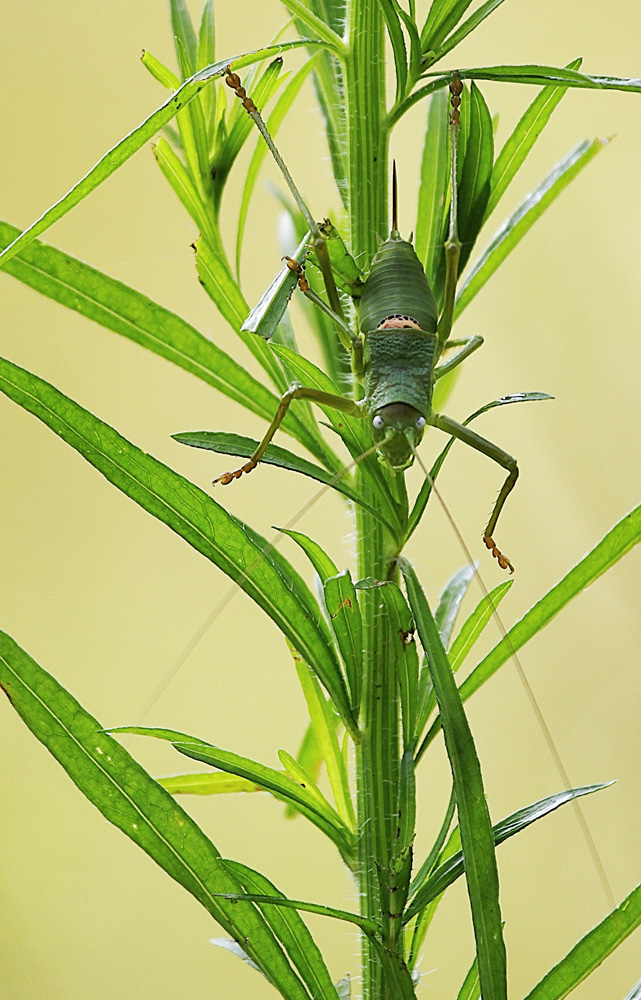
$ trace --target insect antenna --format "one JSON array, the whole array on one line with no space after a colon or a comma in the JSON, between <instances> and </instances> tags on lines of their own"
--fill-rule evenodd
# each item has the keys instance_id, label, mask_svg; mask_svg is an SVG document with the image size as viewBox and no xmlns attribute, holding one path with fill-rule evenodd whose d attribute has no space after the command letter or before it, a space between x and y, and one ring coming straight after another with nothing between
<instances>
[{"instance_id":1,"label":"insect antenna","mask_svg":"<svg viewBox=\"0 0 641 1000\"><path fill-rule=\"evenodd\" d=\"M525 671L499 612L492 599L486 585L467 544L450 510L418 452L412 444L412 451L423 471L432 491L436 496L469 563L473 568L474 576L481 591L490 608L502 638L508 649L518 676L531 707L557 772L567 791L573 787L559 751ZM588 824L582 807L577 799L572 799L572 805L586 845L591 856L596 873L611 909L616 908L616 901L602 860ZM419 749L416 756L417 763L426 748L425 743Z\"/></svg>"},{"instance_id":2,"label":"insect antenna","mask_svg":"<svg viewBox=\"0 0 641 1000\"><path fill-rule=\"evenodd\" d=\"M193 634L169 668L159 680L140 707L135 717L134 724L140 725L220 615L241 589L238 583L234 583L226 592L207 617ZM260 555L241 573L245 579L251 579L251 574L286 537L285 532L294 527L298 522L340 479L368 457L377 449L378 445L374 444L341 469L311 497L267 543Z\"/></svg>"}]
</instances>

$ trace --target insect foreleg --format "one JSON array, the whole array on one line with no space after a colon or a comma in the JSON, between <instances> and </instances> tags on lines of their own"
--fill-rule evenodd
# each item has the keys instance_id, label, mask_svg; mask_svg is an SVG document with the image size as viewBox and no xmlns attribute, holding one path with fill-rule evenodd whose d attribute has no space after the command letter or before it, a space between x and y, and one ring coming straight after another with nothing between
<instances>
[{"instance_id":1,"label":"insect foreleg","mask_svg":"<svg viewBox=\"0 0 641 1000\"><path fill-rule=\"evenodd\" d=\"M510 561L496 546L492 536L500 514L507 497L515 485L519 473L517 463L515 459L492 442L447 416L433 413L429 418L429 423L460 440L488 457L508 471L508 475L501 489L484 533L483 538L486 545L503 569L509 569L512 573L514 568Z\"/></svg>"},{"instance_id":2,"label":"insect foreleg","mask_svg":"<svg viewBox=\"0 0 641 1000\"><path fill-rule=\"evenodd\" d=\"M219 483L226 485L239 478L244 473L249 473L257 466L283 420L291 403L295 399L304 399L331 407L353 416L363 416L365 411L358 403L348 398L329 393L313 388L302 386L298 383L293 383L281 398L275 415L264 436L256 449L246 463L236 470L224 474L213 480L213 485Z\"/></svg>"},{"instance_id":3,"label":"insect foreleg","mask_svg":"<svg viewBox=\"0 0 641 1000\"><path fill-rule=\"evenodd\" d=\"M300 262L286 255L284 259L288 268L297 275L299 289L313 304L328 315L335 324L342 344L348 350L352 350L358 339L354 335L351 329L344 319L342 314L337 314L310 286L305 275L304 269Z\"/></svg>"},{"instance_id":4,"label":"insect foreleg","mask_svg":"<svg viewBox=\"0 0 641 1000\"><path fill-rule=\"evenodd\" d=\"M481 346L484 342L482 336L474 336L463 342L460 351L434 370L434 379L436 380L447 374L460 364L466 358ZM444 346L446 348L450 346L458 346L461 342L454 342L448 341Z\"/></svg>"}]
</instances>

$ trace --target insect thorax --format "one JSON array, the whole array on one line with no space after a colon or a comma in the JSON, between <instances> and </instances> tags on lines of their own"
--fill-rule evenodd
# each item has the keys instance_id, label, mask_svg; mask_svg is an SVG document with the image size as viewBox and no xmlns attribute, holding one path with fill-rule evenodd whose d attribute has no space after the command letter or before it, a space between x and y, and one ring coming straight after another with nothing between
<instances>
[{"instance_id":1,"label":"insect thorax","mask_svg":"<svg viewBox=\"0 0 641 1000\"><path fill-rule=\"evenodd\" d=\"M413 407L425 418L430 413L433 385L433 370L436 341L436 335L416 328L386 328L365 333L364 344L364 380L368 411L373 414L391 403L405 403Z\"/></svg>"}]
</instances>

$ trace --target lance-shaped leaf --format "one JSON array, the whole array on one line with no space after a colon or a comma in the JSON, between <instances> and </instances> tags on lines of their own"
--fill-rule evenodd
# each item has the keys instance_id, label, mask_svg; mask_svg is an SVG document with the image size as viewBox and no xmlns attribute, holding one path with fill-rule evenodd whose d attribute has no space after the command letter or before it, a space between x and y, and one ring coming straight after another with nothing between
<instances>
[{"instance_id":1,"label":"lance-shaped leaf","mask_svg":"<svg viewBox=\"0 0 641 1000\"><path fill-rule=\"evenodd\" d=\"M423 50L437 50L444 39L456 26L473 0L433 0L422 34Z\"/></svg>"},{"instance_id":2,"label":"lance-shaped leaf","mask_svg":"<svg viewBox=\"0 0 641 1000\"><path fill-rule=\"evenodd\" d=\"M463 702L480 687L534 635L548 624L566 604L597 579L641 541L641 505L639 505L612 528L587 556L583 559L554 587L525 614L475 668L461 685L460 694ZM427 734L420 752L430 743L439 731L441 723L438 717Z\"/></svg>"},{"instance_id":3,"label":"lance-shaped leaf","mask_svg":"<svg viewBox=\"0 0 641 1000\"><path fill-rule=\"evenodd\" d=\"M461 604L468 590L476 571L475 564L470 564L455 572L442 591L434 617L444 646L447 650L449 646L452 633Z\"/></svg>"},{"instance_id":4,"label":"lance-shaped leaf","mask_svg":"<svg viewBox=\"0 0 641 1000\"><path fill-rule=\"evenodd\" d=\"M484 595L481 600L461 628L448 653L453 673L457 671L493 616L498 606L511 588L514 582L512 578L499 584L487 595Z\"/></svg>"},{"instance_id":5,"label":"lance-shaped leaf","mask_svg":"<svg viewBox=\"0 0 641 1000\"><path fill-rule=\"evenodd\" d=\"M536 821L554 811L564 804L609 786L610 782L571 789L547 797L517 811L507 817L493 827L494 842L497 846ZM413 888L414 897L404 916L405 921L412 919L421 909L438 896L464 872L465 867L462 851L458 851L437 867L424 881Z\"/></svg>"},{"instance_id":6,"label":"lance-shaped leaf","mask_svg":"<svg viewBox=\"0 0 641 1000\"><path fill-rule=\"evenodd\" d=\"M390 582L381 588L381 592L389 619L392 642L390 654L395 659L395 671L400 689L401 711L403 730L403 747L405 751L413 751L416 734L416 720L418 673L418 656L414 634L414 621L406 600L397 584Z\"/></svg>"},{"instance_id":7,"label":"lance-shaped leaf","mask_svg":"<svg viewBox=\"0 0 641 1000\"><path fill-rule=\"evenodd\" d=\"M549 120L554 110L567 92L567 87L551 85L541 91L527 109L502 147L492 169L490 197L485 212L485 219L489 217L498 204L509 184L516 174ZM577 70L581 64L581 59L576 59L565 68Z\"/></svg>"},{"instance_id":8,"label":"lance-shaped leaf","mask_svg":"<svg viewBox=\"0 0 641 1000\"><path fill-rule=\"evenodd\" d=\"M562 1000L608 957L629 935L641 925L641 885L639 885L600 923L581 939L574 947L534 988L524 1000Z\"/></svg>"},{"instance_id":9,"label":"lance-shaped leaf","mask_svg":"<svg viewBox=\"0 0 641 1000\"><path fill-rule=\"evenodd\" d=\"M156 778L159 784L173 795L186 794L207 795L264 792L264 788L253 781L223 772L206 772L201 773L178 775Z\"/></svg>"},{"instance_id":10,"label":"lance-shaped leaf","mask_svg":"<svg viewBox=\"0 0 641 1000\"><path fill-rule=\"evenodd\" d=\"M257 905L276 937L282 944L314 1000L338 1000L337 992L321 953L306 925L297 911L293 908L262 904ZM267 878L244 865L234 861L227 861L226 864L242 885L246 892L258 895L286 898Z\"/></svg>"},{"instance_id":11,"label":"lance-shaped leaf","mask_svg":"<svg viewBox=\"0 0 641 1000\"><path fill-rule=\"evenodd\" d=\"M285 265L275 277L242 324L241 330L256 334L267 340L271 338L280 322L298 281L298 276L293 269ZM309 231L301 242L293 255L293 259L302 264L308 252L308 241L310 236Z\"/></svg>"},{"instance_id":12,"label":"lance-shaped leaf","mask_svg":"<svg viewBox=\"0 0 641 1000\"><path fill-rule=\"evenodd\" d=\"M455 314L457 318L507 256L516 246L536 221L565 188L609 141L604 139L597 139L590 141L586 140L576 146L550 172L538 188L524 199L511 216L505 221L469 272L457 297Z\"/></svg>"},{"instance_id":13,"label":"lance-shaped leaf","mask_svg":"<svg viewBox=\"0 0 641 1000\"><path fill-rule=\"evenodd\" d=\"M449 142L448 113L449 93L444 90L434 94L429 101L422 159L415 241L416 252L423 264L430 285L439 301L443 293L442 281L437 286L437 277L444 266L444 245L442 237L447 206L446 201L449 188Z\"/></svg>"},{"instance_id":14,"label":"lance-shaped leaf","mask_svg":"<svg viewBox=\"0 0 641 1000\"><path fill-rule=\"evenodd\" d=\"M7 361L0 359L0 390L40 419L98 469L106 478L147 511L163 522L226 573L269 615L315 670L331 695L347 728L355 732L355 725L342 675L334 654L328 627L313 596L292 565L259 535L228 513L203 491L154 458L133 445L114 430L44 381Z\"/></svg>"},{"instance_id":15,"label":"lance-shaped leaf","mask_svg":"<svg viewBox=\"0 0 641 1000\"><path fill-rule=\"evenodd\" d=\"M164 728L132 726L109 729L110 733L127 733L157 738L171 742L175 749L184 755L257 784L280 800L291 804L325 834L336 845L343 856L349 857L354 850L354 838L333 808L316 788L309 789L288 774L229 751L222 750L204 741L180 732Z\"/></svg>"},{"instance_id":16,"label":"lance-shaped leaf","mask_svg":"<svg viewBox=\"0 0 641 1000\"><path fill-rule=\"evenodd\" d=\"M402 102L407 90L408 64L405 40L398 13L392 0L381 0L380 5L381 11L385 20L394 60L396 77L396 103Z\"/></svg>"},{"instance_id":17,"label":"lance-shaped leaf","mask_svg":"<svg viewBox=\"0 0 641 1000\"><path fill-rule=\"evenodd\" d=\"M254 378L240 365L183 319L137 291L61 251L35 240L5 265L7 272L40 293L146 348L192 374L265 419L271 420L278 403L277 397ZM0 221L0 246L8 246L19 233L19 229ZM283 428L292 433L295 423L284 421Z\"/></svg>"},{"instance_id":18,"label":"lance-shaped leaf","mask_svg":"<svg viewBox=\"0 0 641 1000\"><path fill-rule=\"evenodd\" d=\"M192 819L152 777L113 739L103 731L100 725L79 703L4 632L0 632L0 685L27 726L61 764L78 787L106 818L129 837L175 880L190 892L205 908L243 947L254 962L286 997L292 1000L308 1000L308 995L261 914L251 904L240 909L225 900L224 892L238 892L242 885L223 860L214 845Z\"/></svg>"},{"instance_id":19,"label":"lance-shaped leaf","mask_svg":"<svg viewBox=\"0 0 641 1000\"><path fill-rule=\"evenodd\" d=\"M476 958L475 958L465 978L457 997L457 1000L480 1000L481 996L480 991L480 983L478 973L478 966Z\"/></svg>"},{"instance_id":20,"label":"lance-shaped leaf","mask_svg":"<svg viewBox=\"0 0 641 1000\"><path fill-rule=\"evenodd\" d=\"M498 7L502 4L503 0L487 0L444 41L438 46L433 58L428 61L430 65L440 59L459 44L469 34Z\"/></svg>"},{"instance_id":21,"label":"lance-shaped leaf","mask_svg":"<svg viewBox=\"0 0 641 1000\"><path fill-rule=\"evenodd\" d=\"M551 83L558 83L580 89L598 89L641 92L641 78L622 78L582 74L571 69L537 64L527 64L525 65L502 65L487 67L478 67L460 70L459 75L461 79L478 79L525 84L544 85Z\"/></svg>"},{"instance_id":22,"label":"lance-shaped leaf","mask_svg":"<svg viewBox=\"0 0 641 1000\"><path fill-rule=\"evenodd\" d=\"M459 197L458 204L458 221L459 237L462 244L458 273L462 271L468 259L482 225L489 196L494 155L492 119L486 103L478 87L472 82L468 99L461 106L461 131L465 130L466 138L463 150L464 154L458 170Z\"/></svg>"},{"instance_id":23,"label":"lance-shaped leaf","mask_svg":"<svg viewBox=\"0 0 641 1000\"><path fill-rule=\"evenodd\" d=\"M278 529L293 539L303 550L308 557L320 579L324 585L330 576L335 576L340 572L333 561L317 542L303 533L289 529Z\"/></svg>"},{"instance_id":24,"label":"lance-shaped leaf","mask_svg":"<svg viewBox=\"0 0 641 1000\"><path fill-rule=\"evenodd\" d=\"M335 475L279 446L270 444L260 461L303 474L337 491L353 502L362 506L380 519L380 514L374 507L366 502L352 484L341 474ZM254 439L228 432L193 431L191 432L180 432L171 436L178 442L182 444L223 454L249 458L259 445Z\"/></svg>"},{"instance_id":25,"label":"lance-shaped leaf","mask_svg":"<svg viewBox=\"0 0 641 1000\"><path fill-rule=\"evenodd\" d=\"M498 893L498 880L493 833L478 760L473 739L443 645L426 599L414 572L407 560L400 559L399 564L407 586L409 600L422 644L428 656L431 673L443 721L444 735L456 793L457 809L476 944L483 1000L507 1000L506 957Z\"/></svg>"},{"instance_id":26,"label":"lance-shaped leaf","mask_svg":"<svg viewBox=\"0 0 641 1000\"><path fill-rule=\"evenodd\" d=\"M349 570L345 570L327 579L324 584L325 604L330 617L330 621L345 667L346 678L351 695L355 715L357 716L360 700L362 673L362 659L363 643L361 613L357 596Z\"/></svg>"},{"instance_id":27,"label":"lance-shaped leaf","mask_svg":"<svg viewBox=\"0 0 641 1000\"><path fill-rule=\"evenodd\" d=\"M191 73L195 72L197 59L197 42L193 25L184 0L170 0L171 24L175 42L181 41L183 50L186 54Z\"/></svg>"},{"instance_id":28,"label":"lance-shaped leaf","mask_svg":"<svg viewBox=\"0 0 641 1000\"><path fill-rule=\"evenodd\" d=\"M201 70L185 82L177 91L140 125L108 151L87 174L0 254L0 268L31 240L42 233L94 190L161 129L206 86L213 78L222 74L230 64L239 69L293 48L314 44L314 40L302 39L270 46L221 60Z\"/></svg>"}]
</instances>

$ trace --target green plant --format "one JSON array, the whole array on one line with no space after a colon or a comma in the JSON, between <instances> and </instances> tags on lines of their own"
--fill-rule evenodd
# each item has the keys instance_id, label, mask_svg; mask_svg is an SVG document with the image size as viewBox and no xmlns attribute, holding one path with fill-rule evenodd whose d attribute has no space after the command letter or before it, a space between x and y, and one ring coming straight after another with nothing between
<instances>
[{"instance_id":1,"label":"green plant","mask_svg":"<svg viewBox=\"0 0 641 1000\"><path fill-rule=\"evenodd\" d=\"M380 898L402 898L407 890L411 857L413 757L437 695L449 730L450 752L458 771L457 799L468 870L485 1000L504 995L504 970L491 837L475 756L458 745L466 725L443 650L410 566L404 564L411 614L391 565L407 532L401 481L373 461L349 486L357 511L360 560L356 575L359 589L308 540L299 535L324 583L327 607L361 609L361 624L333 619L333 637L319 607L286 560L189 483L138 450L51 387L5 363L2 389L45 421L117 485L220 566L273 616L313 672L296 660L322 751L297 762L284 755L284 775L174 732L153 731L185 753L269 789L311 819L331 838L350 868L359 871L365 910L349 917L364 930L365 996L414 994L393 909ZM77 742L54 738L54 748L71 774L97 805L195 894L246 950L286 995L333 995L319 955L314 952L294 911L283 902L234 905L228 896L243 891L273 897L274 887L242 866L220 862L208 840L107 735L96 739L97 726L7 638L3 686L32 728L50 745L52 710ZM346 195L346 236L359 261L373 255L376 233L387 231L387 130L383 109L383 79L359 75L384 42L383 11L393 43L397 76L396 104L389 126L414 102L410 95L420 73L446 51L466 4L434 4L422 40L396 7L364 3L351 9L363 29L348 36L354 47L344 53L332 32L339 24L321 26L302 6L295 11L323 43L312 45L313 57L282 91L279 113L286 109L306 71L314 68L330 123L330 148L339 187ZM120 164L119 152L113 152L78 187L5 257L7 270L50 295L170 358L270 420L276 398L183 322L120 285L28 239L43 230ZM225 180L251 127L237 103L225 111L204 74L181 90L180 102L196 97L180 114L182 160L166 141L156 145L157 159L202 231L196 254L201 281L238 333L247 311L222 246L218 219ZM461 688L466 697L572 597L639 540L639 511L622 522L595 551L482 661ZM529 119L521 125L508 171L492 171L490 121L479 89L463 105L470 109L467 141L486 173L462 170L461 189L467 201L465 242L470 248L482 222L539 131ZM417 243L437 293L441 291L442 195L447 189L447 147L444 139L446 75L427 85L435 94L430 113ZM459 312L540 212L600 147L584 143L552 174L544 198L523 209L460 291ZM439 874L424 865L407 913L414 924L413 959L444 885L462 870L446 858L456 846L456 831L429 859ZM333 716L320 690L319 678L357 744L360 826L355 824ZM250 333L243 339L281 392L295 370L318 378L310 363L280 349L274 354ZM569 70L530 67L461 75L594 87L594 80ZM342 464L322 438L310 413L291 414L289 430L332 475ZM345 368L333 329L312 312L309 319L323 343L329 375L337 380ZM173 6L182 77L192 76L196 47L181 7ZM172 102L119 148L129 154L175 114ZM365 637L361 720L354 718L360 666L348 658L358 626ZM324 757L335 801L330 805L304 774ZM271 63L250 88L257 102L276 87L281 66ZM470 581L469 572L454 582L435 617L442 624ZM412 616L430 657L430 669L419 673L415 645L397 640L411 633ZM206 4L198 66L214 63ZM337 72L336 51L344 58L345 116L337 120ZM555 85L537 100L537 115L545 117L566 88ZM595 935L603 955L614 945L609 933L617 917ZM568 963L558 974L562 986L539 995L561 996L571 982ZM148 55L146 65L172 88L176 81ZM110 789L118 783L128 791L114 814ZM152 805L147 830L130 810ZM400 800L407 802L399 844L395 822ZM374 700L377 670L387 697ZM107 775L99 765L106 752L115 771ZM436 196L429 197L428 181L439 176ZM256 60L254 56L234 60L235 70ZM557 797L539 808L540 814L563 800ZM268 57L287 47L277 46L258 55ZM246 204L256 172L248 173ZM637 89L637 85L607 81L607 85ZM3 235L7 245L15 234L7 225ZM207 879L197 866L207 855ZM364 63L361 45L373 46ZM634 895L626 913L640 905ZM405 36L411 60L404 63ZM489 938L480 926L490 920ZM226 441L239 454L240 442ZM283 372L278 357L292 366ZM497 4L480 7L487 15Z\"/></svg>"}]
</instances>

